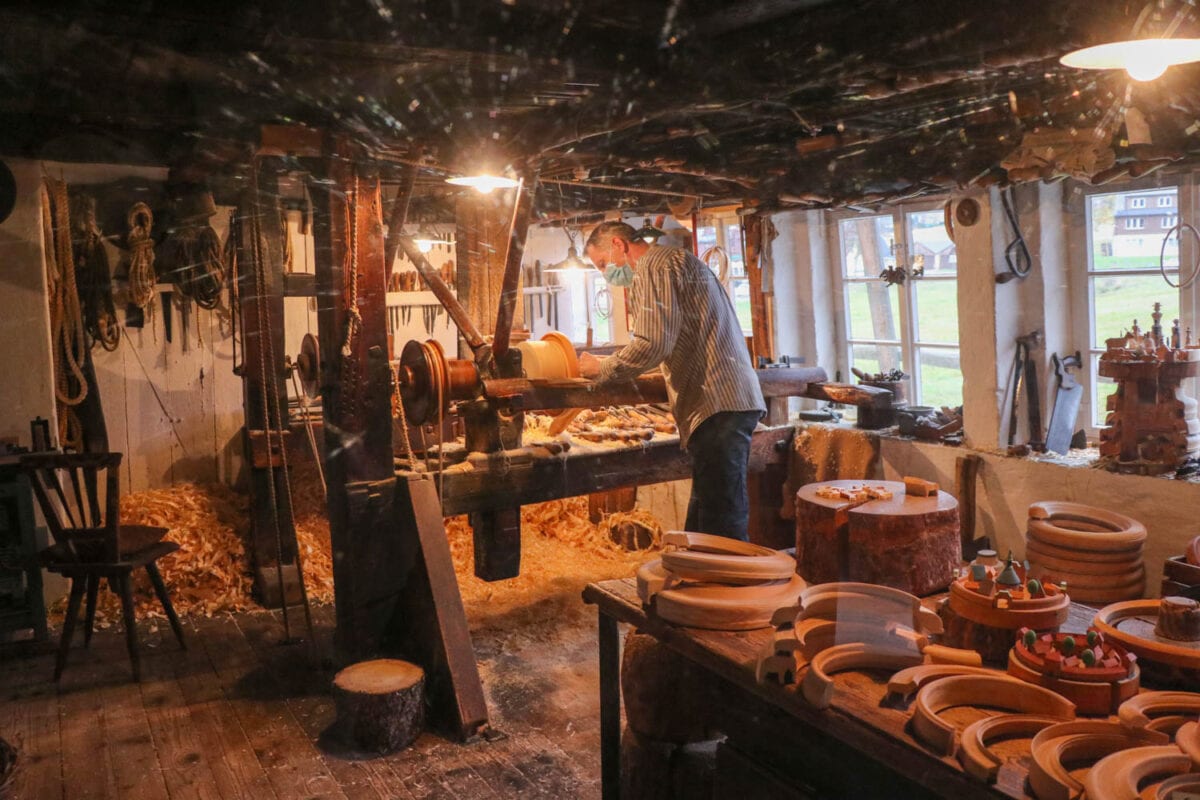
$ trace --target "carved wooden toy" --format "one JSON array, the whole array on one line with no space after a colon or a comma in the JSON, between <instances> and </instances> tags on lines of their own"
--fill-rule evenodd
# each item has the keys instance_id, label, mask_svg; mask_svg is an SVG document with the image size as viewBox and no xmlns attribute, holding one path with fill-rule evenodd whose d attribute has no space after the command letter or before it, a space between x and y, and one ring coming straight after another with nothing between
<instances>
[{"instance_id":1,"label":"carved wooden toy","mask_svg":"<svg viewBox=\"0 0 1200 800\"><path fill-rule=\"evenodd\" d=\"M1116 380L1117 390L1107 398L1106 426L1100 430L1100 454L1109 460L1114 470L1147 474L1158 474L1176 469L1189 457L1200 453L1200 426L1197 422L1196 401L1186 395L1181 386L1183 380L1200 374L1200 361L1194 360L1195 350L1172 347L1158 334L1137 332L1136 324L1126 335L1106 340L1107 350L1099 357L1099 375ZM1160 315L1156 304L1155 314Z\"/></svg>"},{"instance_id":2,"label":"carved wooden toy","mask_svg":"<svg viewBox=\"0 0 1200 800\"><path fill-rule=\"evenodd\" d=\"M977 562L971 565L951 584L949 596L941 611L945 629L944 642L950 646L978 650L986 662L1005 663L1017 629L1026 628L1041 631L1055 631L1067 619L1071 599L1060 587L1028 578L1024 565L1016 562L1011 556L1004 562L991 566Z\"/></svg>"},{"instance_id":3,"label":"carved wooden toy","mask_svg":"<svg viewBox=\"0 0 1200 800\"><path fill-rule=\"evenodd\" d=\"M1135 656L1118 645L1108 642L1099 631L1092 629L1085 634L1039 633L1028 628L1018 631L1017 640L1009 655L1008 673L1014 677L1051 689L1074 702L1081 714L1109 715L1138 692L1140 675Z\"/></svg>"},{"instance_id":4,"label":"carved wooden toy","mask_svg":"<svg viewBox=\"0 0 1200 800\"><path fill-rule=\"evenodd\" d=\"M958 501L943 491L927 497L908 496L903 482L868 482L843 480L805 485L798 491L796 503L797 560L799 573L814 582L846 580L880 584L923 596L943 589L951 582L960 557Z\"/></svg>"}]
</instances>

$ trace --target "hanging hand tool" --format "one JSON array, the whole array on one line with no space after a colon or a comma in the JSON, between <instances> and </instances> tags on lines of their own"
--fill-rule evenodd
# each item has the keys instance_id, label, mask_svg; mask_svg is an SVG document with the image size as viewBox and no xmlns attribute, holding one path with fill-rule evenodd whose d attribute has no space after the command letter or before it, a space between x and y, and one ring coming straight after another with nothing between
<instances>
[{"instance_id":1,"label":"hanging hand tool","mask_svg":"<svg viewBox=\"0 0 1200 800\"><path fill-rule=\"evenodd\" d=\"M1052 354L1052 361L1058 385L1055 401L1046 436L1046 449L1065 455L1070 449L1083 390L1070 370L1081 368L1081 353L1077 351L1073 354L1060 359L1057 354Z\"/></svg>"},{"instance_id":2,"label":"hanging hand tool","mask_svg":"<svg viewBox=\"0 0 1200 800\"><path fill-rule=\"evenodd\" d=\"M163 317L166 342L171 343L173 339L172 316L172 311L173 291L165 291L160 294L163 311Z\"/></svg>"},{"instance_id":3,"label":"hanging hand tool","mask_svg":"<svg viewBox=\"0 0 1200 800\"><path fill-rule=\"evenodd\" d=\"M1019 417L1019 408L1022 391L1024 388L1031 405L1036 406L1036 413L1033 407L1029 410L1030 428L1029 434L1031 444L1035 436L1040 438L1040 404L1037 399L1036 390L1036 367L1030 354L1031 347L1035 347L1040 344L1041 330L1036 330L1027 335L1017 337L1011 386L1012 386L1008 436L1008 445L1014 445ZM1034 386L1032 390L1026 387L1028 380L1027 372L1034 372ZM1036 420L1036 432L1033 425Z\"/></svg>"}]
</instances>

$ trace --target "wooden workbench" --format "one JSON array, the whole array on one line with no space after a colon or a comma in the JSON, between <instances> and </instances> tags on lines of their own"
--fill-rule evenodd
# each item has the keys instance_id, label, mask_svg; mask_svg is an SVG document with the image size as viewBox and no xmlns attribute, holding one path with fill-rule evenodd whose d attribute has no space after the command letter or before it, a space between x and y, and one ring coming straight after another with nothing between
<instances>
[{"instance_id":1,"label":"wooden workbench","mask_svg":"<svg viewBox=\"0 0 1200 800\"><path fill-rule=\"evenodd\" d=\"M796 687L755 682L755 659L771 635L772 629L735 633L677 627L646 614L641 605L633 578L587 585L583 593L584 601L599 606L599 628L603 797L617 798L620 772L620 691L618 622L628 623L666 644L713 676L711 696L696 699L696 703L711 703L729 744L788 780L824 796L875 797L1025 798L1025 767L1018 758L1001 768L997 784L990 787L968 776L954 758L940 757L913 738L907 726L909 708L885 700L887 675L880 673L849 672L836 675L837 688L831 708L819 710L808 705ZM1074 604L1064 631L1084 632L1096 611ZM983 714L974 708L947 711L947 717L962 723Z\"/></svg>"}]
</instances>

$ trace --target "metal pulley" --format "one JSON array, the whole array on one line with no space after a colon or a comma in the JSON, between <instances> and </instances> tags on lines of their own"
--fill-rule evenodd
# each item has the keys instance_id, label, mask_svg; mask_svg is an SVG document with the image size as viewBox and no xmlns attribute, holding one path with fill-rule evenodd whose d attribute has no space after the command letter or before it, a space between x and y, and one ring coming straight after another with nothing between
<instances>
[{"instance_id":1,"label":"metal pulley","mask_svg":"<svg viewBox=\"0 0 1200 800\"><path fill-rule=\"evenodd\" d=\"M316 398L320 396L321 363L317 339L310 332L303 337L299 355L296 360L296 367L302 390L308 398Z\"/></svg>"},{"instance_id":2,"label":"metal pulley","mask_svg":"<svg viewBox=\"0 0 1200 800\"><path fill-rule=\"evenodd\" d=\"M482 388L478 370L474 362L460 359L447 359L440 343L435 340L420 341L410 340L403 349L397 367L399 393L406 417L410 424L419 425L436 420L440 409L442 415L448 412L450 402L474 399L480 395Z\"/></svg>"}]
</instances>

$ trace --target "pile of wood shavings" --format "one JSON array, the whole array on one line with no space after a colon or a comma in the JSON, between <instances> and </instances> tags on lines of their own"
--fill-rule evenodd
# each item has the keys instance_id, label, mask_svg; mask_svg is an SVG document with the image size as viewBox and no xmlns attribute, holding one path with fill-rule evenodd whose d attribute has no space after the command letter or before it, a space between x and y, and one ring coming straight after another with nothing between
<instances>
[{"instance_id":1,"label":"pile of wood shavings","mask_svg":"<svg viewBox=\"0 0 1200 800\"><path fill-rule=\"evenodd\" d=\"M220 484L181 484L168 488L131 493L121 498L121 522L168 527L167 540L178 543L181 549L157 561L175 610L181 616L206 616L260 608L251 595L252 581L250 558L246 551L250 522L248 497ZM328 521L320 488L303 469L295 469L292 482L297 536L310 603L327 603L333 600L333 580ZM134 572L134 596L137 619L165 619L165 615L144 570ZM120 622L120 602L114 592L102 590L98 598L96 626L103 629ZM65 597L54 606L56 620L65 612Z\"/></svg>"},{"instance_id":2,"label":"pile of wood shavings","mask_svg":"<svg viewBox=\"0 0 1200 800\"><path fill-rule=\"evenodd\" d=\"M522 507L521 570L517 578L487 583L474 575L472 532L465 515L447 519L446 528L453 560L466 610L473 627L514 628L555 618L562 610L582 608L580 593L588 582L630 577L649 556L646 552L627 552L613 543L607 529L619 515L611 515L597 524L589 522L587 497L576 497ZM648 511L636 510L627 514L661 533L662 526Z\"/></svg>"}]
</instances>

